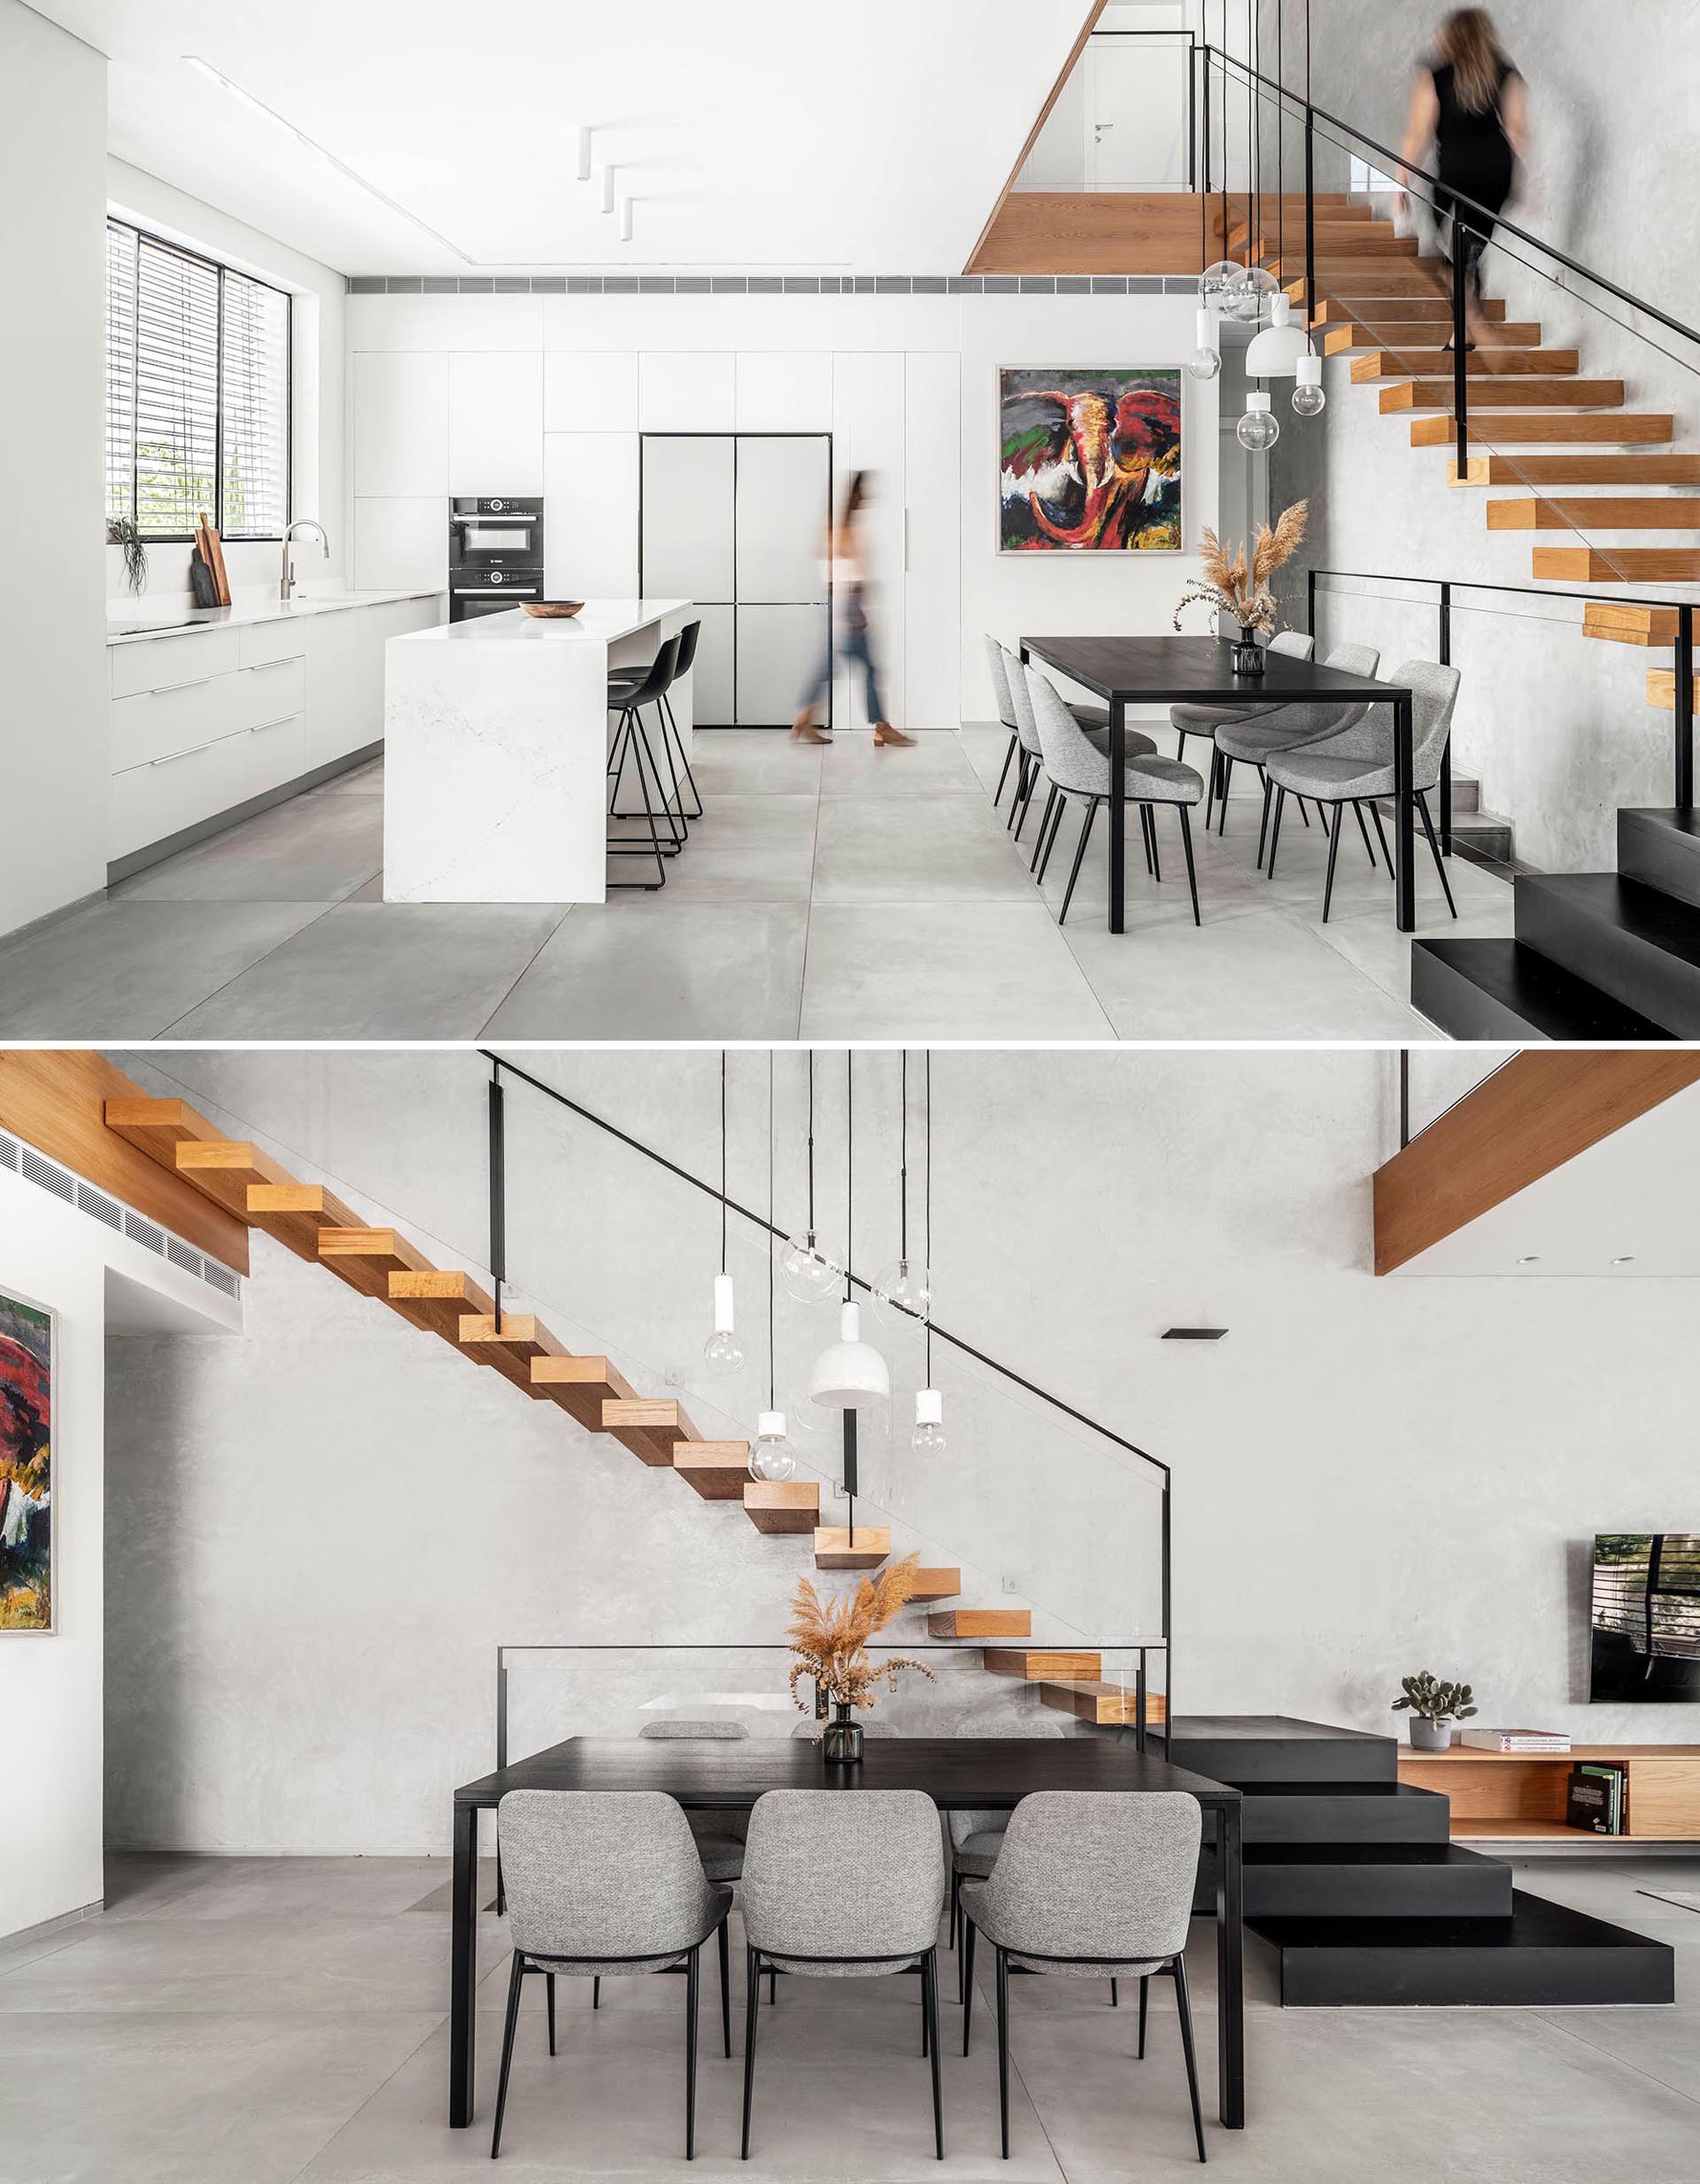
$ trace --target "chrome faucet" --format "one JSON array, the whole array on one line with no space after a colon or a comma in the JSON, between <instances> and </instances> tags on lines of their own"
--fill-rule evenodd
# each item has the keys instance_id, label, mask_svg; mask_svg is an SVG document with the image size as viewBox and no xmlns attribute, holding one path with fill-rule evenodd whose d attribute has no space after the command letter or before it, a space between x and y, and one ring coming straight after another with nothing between
<instances>
[{"instance_id":1,"label":"chrome faucet","mask_svg":"<svg viewBox=\"0 0 1700 2184\"><path fill-rule=\"evenodd\" d=\"M282 542L282 564L280 596L285 603L291 600L296 586L292 566L291 546L296 532L310 529L319 536L323 555L328 559L328 538L323 528L315 519L296 519L286 527Z\"/></svg>"}]
</instances>

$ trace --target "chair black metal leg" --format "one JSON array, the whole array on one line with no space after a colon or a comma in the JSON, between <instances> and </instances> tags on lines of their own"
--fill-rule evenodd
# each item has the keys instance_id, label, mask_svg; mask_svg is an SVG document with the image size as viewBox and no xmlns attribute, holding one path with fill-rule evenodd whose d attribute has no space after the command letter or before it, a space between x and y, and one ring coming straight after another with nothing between
<instances>
[{"instance_id":1,"label":"chair black metal leg","mask_svg":"<svg viewBox=\"0 0 1700 2184\"><path fill-rule=\"evenodd\" d=\"M949 1909L949 1946L953 1951L957 1950L960 1929L961 1888L962 1875L960 1870L952 1869Z\"/></svg>"},{"instance_id":2,"label":"chair black metal leg","mask_svg":"<svg viewBox=\"0 0 1700 2184\"><path fill-rule=\"evenodd\" d=\"M994 797L994 809L999 806L1011 762L1018 747L1018 736L1011 731Z\"/></svg>"},{"instance_id":3,"label":"chair black metal leg","mask_svg":"<svg viewBox=\"0 0 1700 2184\"><path fill-rule=\"evenodd\" d=\"M1036 758L1030 763L1028 783L1016 825L1015 835L1016 841L1020 841L1042 769L1040 763Z\"/></svg>"},{"instance_id":4,"label":"chair black metal leg","mask_svg":"<svg viewBox=\"0 0 1700 2184\"><path fill-rule=\"evenodd\" d=\"M498 1917L506 1915L506 1898L501 1851L498 1840L496 1852L496 1884L495 1909Z\"/></svg>"},{"instance_id":5,"label":"chair black metal leg","mask_svg":"<svg viewBox=\"0 0 1700 2184\"><path fill-rule=\"evenodd\" d=\"M724 2052L729 2060L732 2055L730 1986L729 1944L729 1932L727 1921L723 1917L717 1930L718 1957L721 2007Z\"/></svg>"},{"instance_id":6,"label":"chair black metal leg","mask_svg":"<svg viewBox=\"0 0 1700 2184\"><path fill-rule=\"evenodd\" d=\"M668 696L663 693L661 702L665 722L669 732L685 781L691 790L694 806L689 816L698 817L703 817L703 807L700 795Z\"/></svg>"},{"instance_id":7,"label":"chair black metal leg","mask_svg":"<svg viewBox=\"0 0 1700 2184\"><path fill-rule=\"evenodd\" d=\"M633 746L653 852L662 885L666 877L664 857L676 852L677 843L669 849L664 848L656 825L657 813L652 802L645 755L647 740L639 720L635 724Z\"/></svg>"},{"instance_id":8,"label":"chair black metal leg","mask_svg":"<svg viewBox=\"0 0 1700 2184\"><path fill-rule=\"evenodd\" d=\"M1310 824L1308 809L1305 801L1302 797L1297 797L1296 802L1299 814L1308 831ZM1326 817L1319 805L1318 815L1325 834L1327 831Z\"/></svg>"},{"instance_id":9,"label":"chair black metal leg","mask_svg":"<svg viewBox=\"0 0 1700 2184\"><path fill-rule=\"evenodd\" d=\"M1065 922L1068 910L1077 881L1098 805L1099 799L1093 798L1088 803L1068 886L1059 916L1059 926Z\"/></svg>"},{"instance_id":10,"label":"chair black metal leg","mask_svg":"<svg viewBox=\"0 0 1700 2184\"><path fill-rule=\"evenodd\" d=\"M593 2010L599 2010L600 1977L597 1976L593 1978L592 1989L592 2004Z\"/></svg>"},{"instance_id":11,"label":"chair black metal leg","mask_svg":"<svg viewBox=\"0 0 1700 2184\"><path fill-rule=\"evenodd\" d=\"M519 1950L513 1952L497 2101L493 2122L491 2157L494 2160L498 2155L509 2076L523 1976L523 1959Z\"/></svg>"},{"instance_id":12,"label":"chair black metal leg","mask_svg":"<svg viewBox=\"0 0 1700 2184\"><path fill-rule=\"evenodd\" d=\"M1191 839L1189 811L1186 804L1178 806L1195 927L1201 925L1193 846Z\"/></svg>"},{"instance_id":13,"label":"chair black metal leg","mask_svg":"<svg viewBox=\"0 0 1700 2184\"><path fill-rule=\"evenodd\" d=\"M963 1949L962 1965L962 2005L963 2012L962 2053L965 2057L969 2054L974 1988L973 1980L976 1929L973 1920L963 1911Z\"/></svg>"},{"instance_id":14,"label":"chair black metal leg","mask_svg":"<svg viewBox=\"0 0 1700 2184\"><path fill-rule=\"evenodd\" d=\"M1030 871L1036 873L1046 845L1047 831L1055 816L1057 805L1061 800L1061 793L1053 782L1049 789L1030 864Z\"/></svg>"},{"instance_id":15,"label":"chair black metal leg","mask_svg":"<svg viewBox=\"0 0 1700 2184\"><path fill-rule=\"evenodd\" d=\"M1183 2052L1186 2064L1198 2155L1202 2163L1207 2159L1197 2077L1191 2007L1184 1959L1178 1956L1171 1967L1176 1987ZM1340 832L1338 814L1334 833Z\"/></svg>"},{"instance_id":16,"label":"chair black metal leg","mask_svg":"<svg viewBox=\"0 0 1700 2184\"><path fill-rule=\"evenodd\" d=\"M1323 923L1328 921L1339 841L1342 828L1343 813L1337 809L1335 825L1330 837L1324 902Z\"/></svg>"},{"instance_id":17,"label":"chair black metal leg","mask_svg":"<svg viewBox=\"0 0 1700 2184\"><path fill-rule=\"evenodd\" d=\"M1353 799L1353 808L1366 852L1372 867L1376 866L1377 859L1362 809L1361 802Z\"/></svg>"},{"instance_id":18,"label":"chair black metal leg","mask_svg":"<svg viewBox=\"0 0 1700 2184\"><path fill-rule=\"evenodd\" d=\"M770 2004L777 2004L777 1968L770 1970L769 1974L769 1999Z\"/></svg>"},{"instance_id":19,"label":"chair black metal leg","mask_svg":"<svg viewBox=\"0 0 1700 2184\"><path fill-rule=\"evenodd\" d=\"M1395 882L1394 865L1384 828L1382 817L1378 803L1372 799L1370 809L1380 849L1382 859L1391 884Z\"/></svg>"},{"instance_id":20,"label":"chair black metal leg","mask_svg":"<svg viewBox=\"0 0 1700 2184\"><path fill-rule=\"evenodd\" d=\"M685 2158L693 2160L696 2102L700 1945L690 1950L687 1959L686 1979L686 2048Z\"/></svg>"},{"instance_id":21,"label":"chair black metal leg","mask_svg":"<svg viewBox=\"0 0 1700 2184\"><path fill-rule=\"evenodd\" d=\"M1274 875L1281 820L1287 791L1278 786L1270 841L1267 876L1272 880Z\"/></svg>"},{"instance_id":22,"label":"chair black metal leg","mask_svg":"<svg viewBox=\"0 0 1700 2184\"><path fill-rule=\"evenodd\" d=\"M937 1951L929 1950L923 1961L923 2010L928 2023L936 2154L940 2161L945 2155L939 2040Z\"/></svg>"},{"instance_id":23,"label":"chair black metal leg","mask_svg":"<svg viewBox=\"0 0 1700 2184\"><path fill-rule=\"evenodd\" d=\"M1220 815L1217 825L1218 836L1225 835L1232 769L1234 762L1231 755L1221 754L1222 776L1220 802Z\"/></svg>"},{"instance_id":24,"label":"chair black metal leg","mask_svg":"<svg viewBox=\"0 0 1700 2184\"><path fill-rule=\"evenodd\" d=\"M676 855L684 845L688 831L681 813L667 801L662 786L661 771L642 714L635 715L634 732L639 742L640 773L646 761L648 773L652 778L656 803L651 809L651 817L662 822L666 827L668 846L667 855ZM676 803L677 797L677 783L674 783Z\"/></svg>"},{"instance_id":25,"label":"chair black metal leg","mask_svg":"<svg viewBox=\"0 0 1700 2184\"><path fill-rule=\"evenodd\" d=\"M758 1951L746 1946L746 2014L741 2159L748 2160L749 2152L753 2098L753 2089L761 1972Z\"/></svg>"},{"instance_id":26,"label":"chair black metal leg","mask_svg":"<svg viewBox=\"0 0 1700 2184\"><path fill-rule=\"evenodd\" d=\"M555 1995L555 1973L550 1972L545 1975L545 1997L548 2052L552 2057L556 2055Z\"/></svg>"},{"instance_id":27,"label":"chair black metal leg","mask_svg":"<svg viewBox=\"0 0 1700 2184\"><path fill-rule=\"evenodd\" d=\"M1207 807L1205 825L1208 833L1211 825L1215 802L1217 794L1223 755L1212 741L1210 763L1207 772Z\"/></svg>"},{"instance_id":28,"label":"chair black metal leg","mask_svg":"<svg viewBox=\"0 0 1700 2184\"><path fill-rule=\"evenodd\" d=\"M1142 803L1139 808L1142 846L1148 875L1153 872L1153 861L1149 817L1148 809Z\"/></svg>"},{"instance_id":29,"label":"chair black metal leg","mask_svg":"<svg viewBox=\"0 0 1700 2184\"><path fill-rule=\"evenodd\" d=\"M684 808L684 802L667 723L663 702L658 702L656 710L661 732L661 750L666 760L674 795L673 807L663 807L669 814L669 829L682 846L689 838L689 822ZM660 785L660 766L655 764L658 788ZM652 747L652 763L655 763Z\"/></svg>"},{"instance_id":30,"label":"chair black metal leg","mask_svg":"<svg viewBox=\"0 0 1700 2184\"><path fill-rule=\"evenodd\" d=\"M1013 831L1026 789L1030 766L1034 763L1024 748L1018 751L1016 778L1013 787L1011 803L1006 821L1007 831Z\"/></svg>"},{"instance_id":31,"label":"chair black metal leg","mask_svg":"<svg viewBox=\"0 0 1700 2184\"><path fill-rule=\"evenodd\" d=\"M1162 879L1161 861L1154 812L1148 807L1143 807L1151 845L1151 862L1154 879L1160 883Z\"/></svg>"},{"instance_id":32,"label":"chair black metal leg","mask_svg":"<svg viewBox=\"0 0 1700 2184\"><path fill-rule=\"evenodd\" d=\"M1184 763L1186 744L1187 740L1187 732L1180 729L1178 732L1178 740L1176 755L1178 762Z\"/></svg>"},{"instance_id":33,"label":"chair black metal leg","mask_svg":"<svg viewBox=\"0 0 1700 2184\"><path fill-rule=\"evenodd\" d=\"M1137 2058L1142 2061L1146 2054L1149 1978L1149 1974L1140 1977L1140 1984Z\"/></svg>"},{"instance_id":34,"label":"chair black metal leg","mask_svg":"<svg viewBox=\"0 0 1700 2184\"><path fill-rule=\"evenodd\" d=\"M1119 2008L1118 1979L1113 1976L1110 1981L1110 1997L1112 2008Z\"/></svg>"},{"instance_id":35,"label":"chair black metal leg","mask_svg":"<svg viewBox=\"0 0 1700 2184\"><path fill-rule=\"evenodd\" d=\"M1045 841L1043 854L1039 862L1035 876L1037 883L1042 886L1046 876L1067 802L1066 796L1059 795L1056 808L1051 821L1048 837Z\"/></svg>"},{"instance_id":36,"label":"chair black metal leg","mask_svg":"<svg viewBox=\"0 0 1700 2184\"><path fill-rule=\"evenodd\" d=\"M1263 779L1263 809L1257 857L1257 867L1262 870L1263 864L1274 791L1273 784L1265 773Z\"/></svg>"},{"instance_id":37,"label":"chair black metal leg","mask_svg":"<svg viewBox=\"0 0 1700 2184\"><path fill-rule=\"evenodd\" d=\"M1001 2125L1002 2157L1007 2160L1009 2156L1008 2095L1008 1953L1000 1945L997 1948L997 2003Z\"/></svg>"},{"instance_id":38,"label":"chair black metal leg","mask_svg":"<svg viewBox=\"0 0 1700 2184\"><path fill-rule=\"evenodd\" d=\"M1426 792L1419 792L1415 799L1451 917L1456 920L1457 913L1431 817L1426 801Z\"/></svg>"},{"instance_id":39,"label":"chair black metal leg","mask_svg":"<svg viewBox=\"0 0 1700 2184\"><path fill-rule=\"evenodd\" d=\"M921 1975L921 2051L923 2058L926 2059L930 2053L930 2017L927 2003L927 1986L925 1963L923 1960L918 1968Z\"/></svg>"}]
</instances>

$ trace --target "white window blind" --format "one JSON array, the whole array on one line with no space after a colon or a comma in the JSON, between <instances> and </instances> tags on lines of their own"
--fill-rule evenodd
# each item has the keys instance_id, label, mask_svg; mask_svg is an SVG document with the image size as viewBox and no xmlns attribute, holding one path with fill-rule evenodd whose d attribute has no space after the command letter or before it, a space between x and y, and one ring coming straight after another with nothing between
<instances>
[{"instance_id":1,"label":"white window blind","mask_svg":"<svg viewBox=\"0 0 1700 2184\"><path fill-rule=\"evenodd\" d=\"M117 222L108 223L107 514L133 516L144 538L189 537L200 510L211 513L221 533L234 537L278 537L287 523L290 462L290 298L286 293Z\"/></svg>"}]
</instances>

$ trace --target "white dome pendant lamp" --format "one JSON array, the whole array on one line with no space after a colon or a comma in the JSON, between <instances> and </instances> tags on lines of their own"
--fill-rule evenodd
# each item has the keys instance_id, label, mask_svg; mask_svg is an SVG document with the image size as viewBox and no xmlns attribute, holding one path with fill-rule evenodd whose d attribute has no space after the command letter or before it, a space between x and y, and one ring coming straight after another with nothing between
<instances>
[{"instance_id":1,"label":"white dome pendant lamp","mask_svg":"<svg viewBox=\"0 0 1700 2184\"><path fill-rule=\"evenodd\" d=\"M756 1437L751 1447L747 1465L753 1479L759 1483L784 1483L793 1476L798 1461L787 1438L785 1415L775 1408L775 1236L773 1226L774 1196L774 1059L769 1050L769 1182L768 1230L769 1289L769 1407L759 1414Z\"/></svg>"},{"instance_id":2,"label":"white dome pendant lamp","mask_svg":"<svg viewBox=\"0 0 1700 2184\"><path fill-rule=\"evenodd\" d=\"M1285 292L1273 295L1270 308L1270 321L1252 339L1246 352L1245 369L1248 378L1294 377L1299 360L1310 354L1310 339L1302 327L1293 322L1291 303Z\"/></svg>"},{"instance_id":3,"label":"white dome pendant lamp","mask_svg":"<svg viewBox=\"0 0 1700 2184\"><path fill-rule=\"evenodd\" d=\"M728 1264L727 1128L727 1055L722 1048L720 1075L721 1185L720 1189L721 1235L720 1269L714 1279L714 1328L704 1348L704 1364L711 1375L727 1379L742 1371L746 1357L746 1346L736 1332L733 1284Z\"/></svg>"},{"instance_id":4,"label":"white dome pendant lamp","mask_svg":"<svg viewBox=\"0 0 1700 2184\"><path fill-rule=\"evenodd\" d=\"M947 1444L943 1423L942 1393L931 1384L931 1299L930 1284L925 1327L926 1384L916 1393L915 1423L910 1444L915 1452L923 1457L942 1454ZM924 1204L924 1243L930 1262L931 1251L931 1049L925 1057L926 1123L925 1128L926 1176Z\"/></svg>"}]
</instances>

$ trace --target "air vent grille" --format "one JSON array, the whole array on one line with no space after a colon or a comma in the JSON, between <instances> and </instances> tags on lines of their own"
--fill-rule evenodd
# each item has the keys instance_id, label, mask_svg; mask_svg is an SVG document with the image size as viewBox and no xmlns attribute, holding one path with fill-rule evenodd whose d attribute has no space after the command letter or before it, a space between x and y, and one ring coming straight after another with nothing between
<instances>
[{"instance_id":1,"label":"air vent grille","mask_svg":"<svg viewBox=\"0 0 1700 2184\"><path fill-rule=\"evenodd\" d=\"M1198 276L875 275L814 275L607 274L604 275L475 276L366 275L349 278L347 290L355 295L520 294L569 296L784 295L972 296L984 295L1198 296Z\"/></svg>"},{"instance_id":2,"label":"air vent grille","mask_svg":"<svg viewBox=\"0 0 1700 2184\"><path fill-rule=\"evenodd\" d=\"M118 1201L18 1138L0 1130L0 1169L17 1173L102 1224L232 1299L241 1298L240 1276L158 1225Z\"/></svg>"},{"instance_id":3,"label":"air vent grille","mask_svg":"<svg viewBox=\"0 0 1700 2184\"><path fill-rule=\"evenodd\" d=\"M66 1203L74 1203L74 1182L70 1174L26 1145L22 1150L22 1173L26 1179L46 1189L52 1195Z\"/></svg>"}]
</instances>

